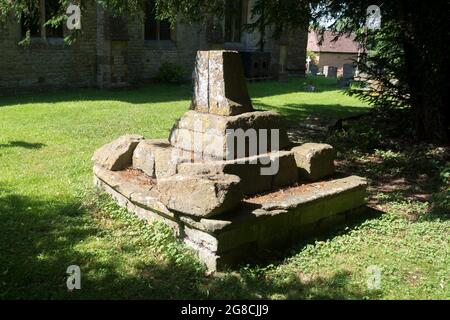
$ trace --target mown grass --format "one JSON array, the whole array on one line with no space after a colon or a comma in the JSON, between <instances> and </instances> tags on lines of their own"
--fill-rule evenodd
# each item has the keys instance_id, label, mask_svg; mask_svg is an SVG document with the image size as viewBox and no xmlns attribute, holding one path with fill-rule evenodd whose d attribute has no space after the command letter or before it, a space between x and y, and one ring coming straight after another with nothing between
<instances>
[{"instance_id":1,"label":"mown grass","mask_svg":"<svg viewBox=\"0 0 450 320\"><path fill-rule=\"evenodd\" d=\"M450 298L449 279L450 254L449 249L449 222L445 215L427 215L429 204L408 199L402 194L393 198L388 196L399 193L374 191L374 197L383 200L383 214L366 218L345 230L338 230L306 243L300 243L268 259L272 261L206 277L204 268L187 248L175 241L165 226L145 224L118 207L106 196L97 197L91 186L92 175L90 158L95 149L125 133L138 133L150 138L165 138L175 120L188 109L191 90L189 85L175 86L153 85L129 91L115 92L88 90L0 98L0 298L81 299L137 298L152 299L264 298L275 299L298 298L403 299ZM367 106L355 99L345 96L333 83L324 79L311 79L319 88L319 92L309 93L304 90L304 80L293 80L286 84L271 82L250 84L250 91L257 108L277 110L293 122L298 122L310 113L346 116L368 111ZM343 134L327 137L340 147L340 158L363 161L371 171L366 172L374 181L379 169L404 167L406 162L393 163L387 168L371 163L371 151L350 152L359 145L356 137ZM66 268L71 265L80 265L82 272L82 290L69 292L66 287ZM376 265L382 272L380 290L368 290L367 282L371 275L366 269ZM417 218L411 221L404 211L412 211Z\"/></svg>"}]
</instances>

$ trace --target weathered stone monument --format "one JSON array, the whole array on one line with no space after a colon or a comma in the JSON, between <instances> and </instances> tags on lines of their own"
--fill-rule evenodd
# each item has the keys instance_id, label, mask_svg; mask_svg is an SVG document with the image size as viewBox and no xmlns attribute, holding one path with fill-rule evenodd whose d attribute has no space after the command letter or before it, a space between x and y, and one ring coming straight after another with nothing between
<instances>
[{"instance_id":1,"label":"weathered stone monument","mask_svg":"<svg viewBox=\"0 0 450 320\"><path fill-rule=\"evenodd\" d=\"M360 213L365 207L366 181L356 176L333 178L335 152L331 146L320 144L291 145L279 115L273 112L254 110L246 85L242 64L238 53L231 51L200 51L197 56L194 94L190 110L174 125L168 140L148 140L138 135L126 135L97 150L93 157L95 185L113 196L119 204L147 221L162 221L172 228L179 238L196 251L199 257L211 271L229 265L241 263L250 256L261 254L266 250L282 247L303 237L309 236L337 223L344 222L348 216Z\"/></svg>"}]
</instances>

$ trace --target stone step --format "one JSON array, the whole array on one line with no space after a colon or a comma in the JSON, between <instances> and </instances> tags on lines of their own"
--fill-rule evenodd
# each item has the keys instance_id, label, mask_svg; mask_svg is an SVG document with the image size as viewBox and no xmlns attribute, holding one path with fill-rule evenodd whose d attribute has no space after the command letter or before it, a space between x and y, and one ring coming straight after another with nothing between
<instances>
[{"instance_id":1,"label":"stone step","mask_svg":"<svg viewBox=\"0 0 450 320\"><path fill-rule=\"evenodd\" d=\"M281 247L302 238L320 234L324 230L344 221L350 216L363 213L365 207L367 183L365 179L355 176L323 182L288 188L279 191L245 200L241 207L213 218L196 218L171 211L158 199L158 194L151 186L143 187L142 177L130 178L126 171L114 172L96 165L94 180L95 185L100 189L112 195L121 206L150 222L161 221L171 227L181 240L194 249L211 272L228 266L241 263L251 256L257 256L266 250Z\"/></svg>"},{"instance_id":2,"label":"stone step","mask_svg":"<svg viewBox=\"0 0 450 320\"><path fill-rule=\"evenodd\" d=\"M294 153L290 151L280 151L251 157L225 161L211 161L179 164L177 172L180 174L189 174L193 175L200 174L228 174L235 175L241 178L241 184L242 192L246 195L252 195L267 192L279 188L296 184L298 181L298 170L295 160Z\"/></svg>"},{"instance_id":3,"label":"stone step","mask_svg":"<svg viewBox=\"0 0 450 320\"><path fill-rule=\"evenodd\" d=\"M189 111L176 123L171 132L169 140L172 146L183 150L190 151L217 159L227 160L240 158L248 156L252 156L271 151L284 150L291 146L286 130L283 126L282 119L277 113L269 111L253 112L243 114L235 116L221 116L193 111Z\"/></svg>"}]
</instances>

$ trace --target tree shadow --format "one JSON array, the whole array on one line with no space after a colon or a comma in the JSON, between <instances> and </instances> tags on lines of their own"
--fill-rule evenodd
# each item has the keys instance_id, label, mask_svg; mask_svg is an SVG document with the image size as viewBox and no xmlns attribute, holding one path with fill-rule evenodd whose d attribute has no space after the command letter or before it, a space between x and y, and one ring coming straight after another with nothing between
<instances>
[{"instance_id":1,"label":"tree shadow","mask_svg":"<svg viewBox=\"0 0 450 320\"><path fill-rule=\"evenodd\" d=\"M275 280L264 276L264 274L254 274L250 272L233 273L229 273L223 276L212 279L208 286L208 290L210 298L231 300L242 299L277 299L300 300L349 300L376 299L380 294L379 292L353 288L351 284L351 273L345 270L336 272L329 276L320 276L313 278L305 278L301 273L287 272L284 281Z\"/></svg>"},{"instance_id":2,"label":"tree shadow","mask_svg":"<svg viewBox=\"0 0 450 320\"><path fill-rule=\"evenodd\" d=\"M40 149L46 146L46 144L40 143L31 143L23 141L10 141L6 144L0 144L0 148L16 148L35 149Z\"/></svg>"},{"instance_id":3,"label":"tree shadow","mask_svg":"<svg viewBox=\"0 0 450 320\"><path fill-rule=\"evenodd\" d=\"M188 83L177 85L154 83L128 89L114 90L104 90L92 88L86 89L70 89L47 91L41 91L37 90L33 92L14 95L10 95L0 96L0 107L4 107L12 105L56 103L78 101L119 101L134 104L144 104L159 103L181 101L189 101L192 96L192 85ZM308 83L314 83L318 88L319 92L336 90L340 90L335 80L318 77L313 77L309 78L295 78L286 83L272 81L253 83L249 84L249 90L253 99L292 93L297 92L308 92L305 86Z\"/></svg>"},{"instance_id":4,"label":"tree shadow","mask_svg":"<svg viewBox=\"0 0 450 320\"><path fill-rule=\"evenodd\" d=\"M190 265L171 265L163 261L146 263L136 267L137 271L132 274L123 270L123 266L114 259L114 251L109 255L103 256L98 253L108 254L114 247L104 250L100 245L97 251L93 239L111 236L91 219L91 211L75 200L39 199L17 194L3 184L0 187L0 258L0 299L112 299L117 298L128 299L145 298L149 299L194 298L203 297L196 288L200 274ZM82 290L68 291L66 284L67 276L66 271L70 265L77 265L81 267ZM118 250L133 254L142 254L143 247L124 244ZM77 247L87 241L93 242L93 250L83 250Z\"/></svg>"},{"instance_id":5,"label":"tree shadow","mask_svg":"<svg viewBox=\"0 0 450 320\"><path fill-rule=\"evenodd\" d=\"M134 104L145 104L171 102L189 100L191 93L191 86L186 84L178 85L153 84L125 90L104 90L92 88L93 89L69 89L53 91L27 93L15 95L4 96L0 96L0 107L4 107L12 105L37 104L48 104L68 102L111 101L119 101Z\"/></svg>"},{"instance_id":6,"label":"tree shadow","mask_svg":"<svg viewBox=\"0 0 450 320\"><path fill-rule=\"evenodd\" d=\"M397 128L399 121L407 115L402 113L396 116L372 112L355 120L348 121L338 129L329 131L306 130L292 122L290 137L297 143L303 143L312 141L331 144L336 150L338 155L337 166L340 171L350 175L359 175L369 179L370 205L382 205L413 203L422 203L430 205L426 219L447 219L449 211L448 206L450 195L448 187L450 183L449 178L445 176L450 167L450 148L446 146L439 146L411 141L411 137L408 132L399 132ZM405 212L409 219L414 221L420 217L413 205L410 213ZM347 113L357 115L356 108L348 108ZM336 112L339 106L332 106L331 112ZM325 110L327 106L321 106Z\"/></svg>"},{"instance_id":7,"label":"tree shadow","mask_svg":"<svg viewBox=\"0 0 450 320\"><path fill-rule=\"evenodd\" d=\"M155 255L148 243L121 241L118 247L110 245L108 240L111 236L117 239L117 232L109 233L91 217L95 214L95 209L86 207L75 199L38 199L15 193L10 187L0 183L0 267L0 299L225 299L251 299L270 298L281 294L290 299L358 299L370 296L368 292L361 292L349 285L350 275L344 272L309 280L293 277L280 283L268 278L261 278L244 271L237 275L233 273L206 276L194 265L188 262L176 263L163 259L147 260L132 264L125 257ZM78 265L81 269L81 290L68 291L66 284L67 278L66 269L72 265ZM86 242L93 246L88 250L80 248ZM96 244L96 238L103 240Z\"/></svg>"},{"instance_id":8,"label":"tree shadow","mask_svg":"<svg viewBox=\"0 0 450 320\"><path fill-rule=\"evenodd\" d=\"M286 104L281 106L277 106L266 104L260 101L254 101L255 108L265 110L273 110L282 115L290 127L296 127L306 119L309 115L313 114L327 118L338 118L354 116L364 114L368 112L368 110L360 107L348 106L337 104Z\"/></svg>"}]
</instances>

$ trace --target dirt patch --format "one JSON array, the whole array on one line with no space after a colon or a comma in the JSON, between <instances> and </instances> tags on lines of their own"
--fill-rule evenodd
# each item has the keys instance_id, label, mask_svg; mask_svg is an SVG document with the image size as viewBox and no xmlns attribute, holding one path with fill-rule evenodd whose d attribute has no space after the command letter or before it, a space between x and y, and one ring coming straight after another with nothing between
<instances>
[{"instance_id":1,"label":"dirt patch","mask_svg":"<svg viewBox=\"0 0 450 320\"><path fill-rule=\"evenodd\" d=\"M140 186L145 187L149 187L153 188L156 184L156 179L154 179L148 176L141 171L131 168L129 168L121 172L121 174L124 180L137 184Z\"/></svg>"},{"instance_id":2,"label":"dirt patch","mask_svg":"<svg viewBox=\"0 0 450 320\"><path fill-rule=\"evenodd\" d=\"M250 197L245 199L245 202L253 204L261 204L273 201L281 200L288 196L293 195L297 195L313 190L319 190L323 189L326 185L322 182L317 183L303 184L281 189L277 191L261 195Z\"/></svg>"}]
</instances>

